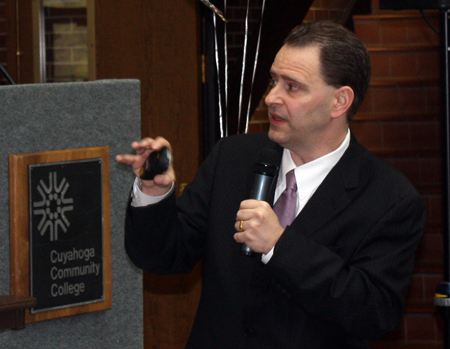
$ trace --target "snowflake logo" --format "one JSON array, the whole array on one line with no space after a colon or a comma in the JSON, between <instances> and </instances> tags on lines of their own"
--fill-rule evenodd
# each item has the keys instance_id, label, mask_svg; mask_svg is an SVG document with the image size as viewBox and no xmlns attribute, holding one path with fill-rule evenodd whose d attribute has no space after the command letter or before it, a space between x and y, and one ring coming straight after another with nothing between
<instances>
[{"instance_id":1,"label":"snowflake logo","mask_svg":"<svg viewBox=\"0 0 450 349\"><path fill-rule=\"evenodd\" d=\"M42 200L37 202L33 202L33 214L42 216L37 228L42 236L49 230L50 241L57 241L58 237L59 229L66 233L70 223L65 215L66 211L73 211L73 199L64 197L70 185L64 177L58 185L57 172L49 172L48 186L41 179L37 187L37 188Z\"/></svg>"}]
</instances>

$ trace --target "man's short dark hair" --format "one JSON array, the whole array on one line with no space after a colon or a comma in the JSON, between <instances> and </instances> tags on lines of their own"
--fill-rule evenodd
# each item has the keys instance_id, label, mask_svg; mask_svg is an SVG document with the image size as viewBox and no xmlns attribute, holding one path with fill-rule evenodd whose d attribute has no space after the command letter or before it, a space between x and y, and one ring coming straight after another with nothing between
<instances>
[{"instance_id":1,"label":"man's short dark hair","mask_svg":"<svg viewBox=\"0 0 450 349\"><path fill-rule=\"evenodd\" d=\"M284 45L295 48L314 47L319 47L320 51L320 66L323 79L329 85L336 87L348 86L352 88L355 95L353 103L349 109L347 116L348 121L351 121L362 103L368 87L371 73L370 60L370 56L362 42L352 32L340 25L332 22L318 22L311 24L298 26L292 30L288 37L284 40Z\"/></svg>"}]
</instances>

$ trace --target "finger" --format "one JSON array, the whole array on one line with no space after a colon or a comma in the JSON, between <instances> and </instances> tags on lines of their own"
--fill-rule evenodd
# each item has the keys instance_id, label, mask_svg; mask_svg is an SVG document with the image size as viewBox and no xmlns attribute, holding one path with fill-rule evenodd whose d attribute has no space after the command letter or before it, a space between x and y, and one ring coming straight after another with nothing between
<instances>
[{"instance_id":1,"label":"finger","mask_svg":"<svg viewBox=\"0 0 450 349\"><path fill-rule=\"evenodd\" d=\"M152 145L154 141L152 138L145 138L139 141L136 141L131 144L132 149L139 155L143 153L152 149Z\"/></svg>"},{"instance_id":2,"label":"finger","mask_svg":"<svg viewBox=\"0 0 450 349\"><path fill-rule=\"evenodd\" d=\"M248 220L252 218L253 214L253 211L257 206L258 201L250 199L251 200L245 200L240 203L240 206L236 216L236 221L244 220Z\"/></svg>"},{"instance_id":3,"label":"finger","mask_svg":"<svg viewBox=\"0 0 450 349\"><path fill-rule=\"evenodd\" d=\"M241 232L242 233L237 232L239 233L235 233L234 236L235 241L239 243L244 243L245 241L245 234Z\"/></svg>"},{"instance_id":4,"label":"finger","mask_svg":"<svg viewBox=\"0 0 450 349\"><path fill-rule=\"evenodd\" d=\"M116 161L127 165L132 165L136 160L135 156L127 154L120 154L116 156Z\"/></svg>"},{"instance_id":5,"label":"finger","mask_svg":"<svg viewBox=\"0 0 450 349\"><path fill-rule=\"evenodd\" d=\"M240 208L236 215L236 221L243 220L250 220L254 218L259 219L261 219L266 211L263 206L259 205L249 208Z\"/></svg>"},{"instance_id":6,"label":"finger","mask_svg":"<svg viewBox=\"0 0 450 349\"><path fill-rule=\"evenodd\" d=\"M172 167L169 167L169 170L163 174L160 175L156 175L153 180L156 185L163 186L167 186L173 184L171 183L175 181L175 174Z\"/></svg>"},{"instance_id":7,"label":"finger","mask_svg":"<svg viewBox=\"0 0 450 349\"><path fill-rule=\"evenodd\" d=\"M254 241L255 241L254 237L246 231L242 232L238 232L234 234L234 238L236 242L240 243L244 243L249 247L251 246L249 245L254 245Z\"/></svg>"},{"instance_id":8,"label":"finger","mask_svg":"<svg viewBox=\"0 0 450 349\"><path fill-rule=\"evenodd\" d=\"M154 140L154 141L151 146L152 148L152 150L156 150L158 151L165 147L169 148L170 151L172 151L170 143L164 138L159 136Z\"/></svg>"},{"instance_id":9,"label":"finger","mask_svg":"<svg viewBox=\"0 0 450 349\"><path fill-rule=\"evenodd\" d=\"M249 209L256 209L260 208L262 209L269 208L270 206L270 204L264 201L256 200L252 199L248 199L241 202L240 207L240 209L244 209L242 210Z\"/></svg>"},{"instance_id":10,"label":"finger","mask_svg":"<svg viewBox=\"0 0 450 349\"><path fill-rule=\"evenodd\" d=\"M170 144L166 139L162 137L158 137L155 139L148 137L145 138L138 142L133 142L132 144L132 148L136 151L148 150L153 151L158 151L162 149L164 147L168 147L171 151L171 147Z\"/></svg>"},{"instance_id":11,"label":"finger","mask_svg":"<svg viewBox=\"0 0 450 349\"><path fill-rule=\"evenodd\" d=\"M256 204L257 206L258 201L253 199L247 199L249 200L245 200L240 203L240 209L250 209L255 207Z\"/></svg>"},{"instance_id":12,"label":"finger","mask_svg":"<svg viewBox=\"0 0 450 349\"><path fill-rule=\"evenodd\" d=\"M159 185L152 180L150 181L141 180L142 185L141 190L146 194L152 196L161 196L166 194L172 187L173 183L169 183L171 184L166 186L160 185Z\"/></svg>"},{"instance_id":13,"label":"finger","mask_svg":"<svg viewBox=\"0 0 450 349\"><path fill-rule=\"evenodd\" d=\"M139 141L136 141L131 144L132 149L136 152L137 155L144 155L142 154L148 155L153 151L158 151L162 149L163 147L167 147L172 151L170 144L166 139L162 137L158 137L155 139L148 137L146 137Z\"/></svg>"},{"instance_id":14,"label":"finger","mask_svg":"<svg viewBox=\"0 0 450 349\"><path fill-rule=\"evenodd\" d=\"M241 232L245 231L244 224L245 221L243 220L238 220L237 222L236 220L235 226L234 224L235 229L237 232Z\"/></svg>"}]
</instances>

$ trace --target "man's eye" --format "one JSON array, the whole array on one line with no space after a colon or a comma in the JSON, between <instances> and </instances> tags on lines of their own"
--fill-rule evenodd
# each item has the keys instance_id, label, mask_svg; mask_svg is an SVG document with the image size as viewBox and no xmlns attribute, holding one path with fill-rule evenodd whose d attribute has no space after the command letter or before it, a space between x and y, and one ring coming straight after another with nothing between
<instances>
[{"instance_id":1,"label":"man's eye","mask_svg":"<svg viewBox=\"0 0 450 349\"><path fill-rule=\"evenodd\" d=\"M294 91L298 90L298 86L294 84L289 84L288 87L289 91Z\"/></svg>"}]
</instances>

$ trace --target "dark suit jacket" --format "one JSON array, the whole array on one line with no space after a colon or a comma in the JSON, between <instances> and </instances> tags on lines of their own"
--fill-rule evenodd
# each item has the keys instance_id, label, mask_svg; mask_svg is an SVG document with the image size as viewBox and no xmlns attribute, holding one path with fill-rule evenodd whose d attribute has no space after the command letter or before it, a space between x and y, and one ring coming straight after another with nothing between
<instances>
[{"instance_id":1,"label":"dark suit jacket","mask_svg":"<svg viewBox=\"0 0 450 349\"><path fill-rule=\"evenodd\" d=\"M421 197L403 175L371 154L352 137L349 148L322 183L299 215L285 231L276 246L273 257L266 266L261 263L260 255L250 257L239 254L240 246L233 239L236 215L241 201L248 198L253 176L251 168L259 149L266 146L278 149L281 161L282 149L263 135L242 135L221 140L199 170L193 183L187 186L178 202L173 195L156 205L128 209L125 240L127 252L136 266L157 273L188 273L200 259L205 258L205 270L202 294L195 322L187 347L207 349L268 348L368 348L369 340L377 338L394 329L402 315L404 298L413 269L414 253L423 231L424 207Z\"/></svg>"}]
</instances>

